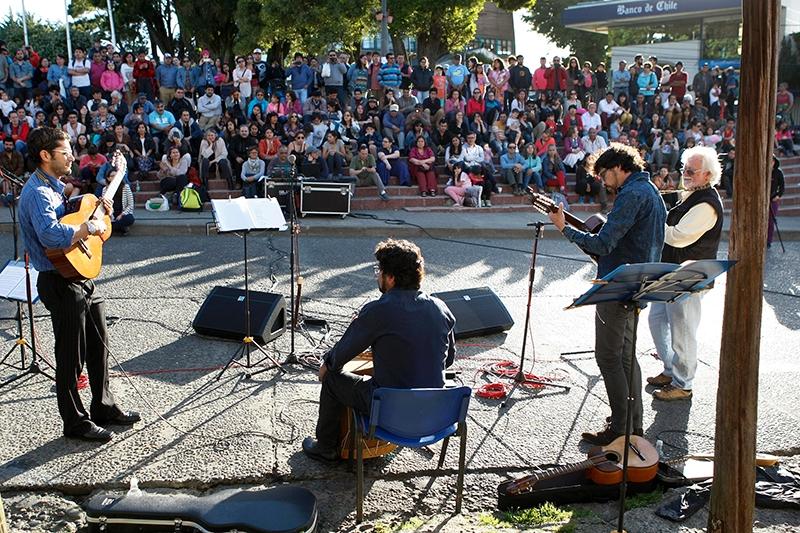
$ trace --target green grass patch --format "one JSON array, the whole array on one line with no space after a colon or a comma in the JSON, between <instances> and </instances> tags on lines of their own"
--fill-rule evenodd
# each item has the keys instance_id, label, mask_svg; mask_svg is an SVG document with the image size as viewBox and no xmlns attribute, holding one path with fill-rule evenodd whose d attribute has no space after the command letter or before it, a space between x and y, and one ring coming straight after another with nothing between
<instances>
[{"instance_id":1,"label":"green grass patch","mask_svg":"<svg viewBox=\"0 0 800 533\"><path fill-rule=\"evenodd\" d=\"M648 493L637 494L626 498L625 505L625 510L630 510L638 508L645 507L658 503L661 499L663 495L663 491L661 489L657 489Z\"/></svg>"},{"instance_id":2,"label":"green grass patch","mask_svg":"<svg viewBox=\"0 0 800 533\"><path fill-rule=\"evenodd\" d=\"M424 521L420 518L414 517L403 523L399 527L396 531L415 531L419 529L424 525Z\"/></svg>"},{"instance_id":3,"label":"green grass patch","mask_svg":"<svg viewBox=\"0 0 800 533\"><path fill-rule=\"evenodd\" d=\"M508 528L512 527L512 524L508 522L502 520L493 514L485 512L478 515L478 523L483 526L487 527L498 528Z\"/></svg>"},{"instance_id":4,"label":"green grass patch","mask_svg":"<svg viewBox=\"0 0 800 533\"><path fill-rule=\"evenodd\" d=\"M530 527L569 522L572 518L573 512L569 510L562 509L548 502L530 509L522 509L501 513L502 520L510 523L516 526Z\"/></svg>"}]
</instances>

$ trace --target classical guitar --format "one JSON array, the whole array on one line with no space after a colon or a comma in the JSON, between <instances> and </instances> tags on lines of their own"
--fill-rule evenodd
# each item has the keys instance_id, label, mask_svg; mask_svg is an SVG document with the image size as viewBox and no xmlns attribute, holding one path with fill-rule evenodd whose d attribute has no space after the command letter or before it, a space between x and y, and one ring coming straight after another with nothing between
<instances>
[{"instance_id":1,"label":"classical guitar","mask_svg":"<svg viewBox=\"0 0 800 533\"><path fill-rule=\"evenodd\" d=\"M86 194L81 197L78 210L62 217L59 223L75 226L79 226L91 219L102 220L106 227L105 232L99 235L90 235L63 249L46 249L46 255L63 277L71 281L79 281L96 278L99 274L102 266L102 252L103 244L110 238L112 230L110 216L114 213L106 213L102 204L97 197L91 194ZM126 160L118 150L113 156L111 164L115 170L106 174L107 184L106 191L102 198L112 199L121 185L126 169Z\"/></svg>"},{"instance_id":2,"label":"classical guitar","mask_svg":"<svg viewBox=\"0 0 800 533\"><path fill-rule=\"evenodd\" d=\"M605 223L607 219L601 214L593 214L585 220L583 220L569 212L565 210L564 213L566 223L576 229L580 231L597 234ZM531 203L536 210L543 214L554 213L558 211L558 205L548 196L535 192L529 187L528 192L531 197ZM596 263L597 257L584 251Z\"/></svg>"},{"instance_id":3,"label":"classical guitar","mask_svg":"<svg viewBox=\"0 0 800 533\"><path fill-rule=\"evenodd\" d=\"M568 473L586 470L588 478L600 485L609 485L621 483L622 479L622 465L624 449L625 437L621 436L605 447L594 447L589 450L587 459L581 462L557 467L516 479L505 486L505 492L512 495L525 493L531 491L538 482L560 476ZM644 483L654 479L658 471L659 456L655 447L642 437L631 435L627 473L628 481L635 483Z\"/></svg>"}]
</instances>

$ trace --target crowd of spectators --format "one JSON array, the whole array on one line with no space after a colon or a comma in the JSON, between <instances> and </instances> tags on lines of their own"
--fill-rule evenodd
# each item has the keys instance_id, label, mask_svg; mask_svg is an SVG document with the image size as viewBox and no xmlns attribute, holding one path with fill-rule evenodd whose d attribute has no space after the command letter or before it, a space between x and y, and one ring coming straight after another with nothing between
<instances>
[{"instance_id":1,"label":"crowd of spectators","mask_svg":"<svg viewBox=\"0 0 800 533\"><path fill-rule=\"evenodd\" d=\"M681 152L694 145L714 146L724 158L723 187L732 195L739 75L733 68L721 69L706 63L691 77L680 63L661 65L655 57L636 56L630 65L621 60L614 70L572 57L539 58L539 64L530 69L522 55L494 59L489 65L455 54L450 65L433 65L424 56L413 64L402 55L364 53L355 58L334 50L319 58L296 53L287 64L266 61L262 49L236 58L232 66L203 51L198 58L171 56L150 60L143 51L129 53L96 43L89 49L75 48L73 57L42 58L31 46L13 50L0 46L0 119L2 123L0 164L14 174L23 174L28 131L40 125L62 128L71 137L77 164L71 180L75 194L102 188L109 155L119 149L127 157L131 184L157 173L164 193L179 191L190 182L205 188L213 173L248 196L259 195L262 177L291 172L321 178L348 176L358 184L376 186L381 198L388 201L386 186L393 175L401 185L417 185L420 196L437 196L436 161L443 161L452 177L445 191L456 205L491 205L492 194L499 192L498 181L520 196L528 187L578 193L579 201L605 201L605 190L582 166L587 155L615 141L640 149L659 188L677 188ZM776 152L796 155L791 116L793 97L785 83L778 90Z\"/></svg>"}]
</instances>

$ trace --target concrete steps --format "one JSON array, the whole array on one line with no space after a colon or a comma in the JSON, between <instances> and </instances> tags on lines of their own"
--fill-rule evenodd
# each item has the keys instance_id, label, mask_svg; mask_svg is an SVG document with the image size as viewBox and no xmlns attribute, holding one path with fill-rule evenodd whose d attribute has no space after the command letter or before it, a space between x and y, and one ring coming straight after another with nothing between
<instances>
[{"instance_id":1,"label":"concrete steps","mask_svg":"<svg viewBox=\"0 0 800 533\"><path fill-rule=\"evenodd\" d=\"M443 192L449 178L445 164L440 163L436 165L438 188L438 194L434 197L421 197L417 186L399 186L396 178L392 177L387 188L391 200L387 202L380 199L376 187L358 187L351 203L351 211L396 210L405 210L413 212L426 211L435 212L453 210L451 200ZM783 198L780 212L780 216L800 216L800 157L781 158L781 164L786 180L786 192ZM484 212L501 211L523 211L531 208L528 198L511 195L509 185L499 183L503 192L492 196L493 208L481 208ZM159 180L155 172L150 172L147 177L139 182L139 192L134 193L136 205L142 208L147 199L157 196L159 192ZM212 179L209 183L209 196L213 199L241 196L241 190L228 190L226 180ZM592 214L600 210L599 204L579 204L577 195L571 192L567 195L572 212ZM733 200L725 198L725 192L721 191L726 215L730 215ZM567 175L568 191L574 188L574 175Z\"/></svg>"}]
</instances>

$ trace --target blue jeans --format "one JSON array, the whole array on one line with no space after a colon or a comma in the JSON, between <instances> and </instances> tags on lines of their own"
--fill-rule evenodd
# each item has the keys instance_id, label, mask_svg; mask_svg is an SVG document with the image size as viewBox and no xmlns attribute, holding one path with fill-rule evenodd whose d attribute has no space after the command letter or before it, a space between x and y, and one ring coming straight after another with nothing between
<instances>
[{"instance_id":1,"label":"blue jeans","mask_svg":"<svg viewBox=\"0 0 800 533\"><path fill-rule=\"evenodd\" d=\"M701 315L701 294L692 294L675 303L652 303L649 318L649 324L659 357L663 361L665 375L672 377L672 385L677 388L691 391L697 365L697 340L696 335Z\"/></svg>"},{"instance_id":2,"label":"blue jeans","mask_svg":"<svg viewBox=\"0 0 800 533\"><path fill-rule=\"evenodd\" d=\"M388 184L390 176L396 176L399 180L400 185L410 185L410 174L406 162L396 159L390 161L392 169L388 170L382 160L377 162L377 171L384 185Z\"/></svg>"},{"instance_id":3,"label":"blue jeans","mask_svg":"<svg viewBox=\"0 0 800 533\"><path fill-rule=\"evenodd\" d=\"M305 102L308 97L308 90L309 89L306 88L302 89L293 89L294 92L297 98L300 102L302 104Z\"/></svg>"},{"instance_id":4,"label":"blue jeans","mask_svg":"<svg viewBox=\"0 0 800 533\"><path fill-rule=\"evenodd\" d=\"M536 172L531 169L527 169L523 172L522 181L522 188L526 189L532 181L540 190L544 190L544 183L540 172Z\"/></svg>"}]
</instances>

